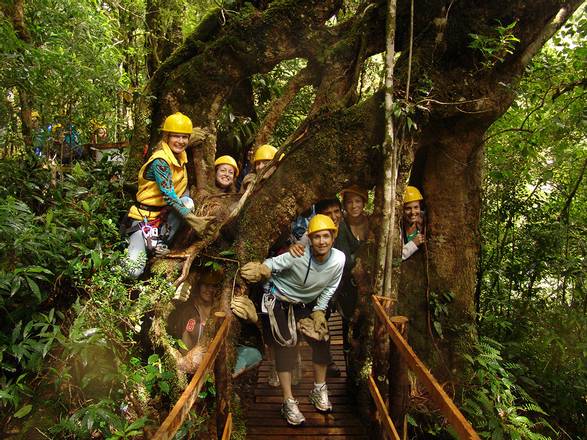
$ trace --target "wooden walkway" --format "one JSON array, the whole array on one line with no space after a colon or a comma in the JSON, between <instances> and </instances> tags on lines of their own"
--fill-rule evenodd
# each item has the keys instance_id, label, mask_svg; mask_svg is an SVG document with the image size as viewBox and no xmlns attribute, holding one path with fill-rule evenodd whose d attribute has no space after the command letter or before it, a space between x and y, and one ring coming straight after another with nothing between
<instances>
[{"instance_id":1,"label":"wooden walkway","mask_svg":"<svg viewBox=\"0 0 587 440\"><path fill-rule=\"evenodd\" d=\"M322 439L368 439L366 428L362 424L355 409L347 396L346 389L346 375L344 357L342 346L342 323L340 315L336 314L330 317L329 326L332 339L331 344L331 349L334 360L342 373L340 378L327 378L330 399L333 406L333 412L329 414L318 413L309 401L308 395L313 387L313 372L311 362L311 351L307 344L302 345L303 376L299 385L293 387L293 393L300 403L300 409L307 420L302 426L290 427L280 413L282 401L281 389L272 387L267 384L267 380L271 367L271 363L265 359L261 364L256 387L254 403L249 408L247 412L247 439L256 440L265 439L272 440L294 438L291 440Z\"/></svg>"}]
</instances>

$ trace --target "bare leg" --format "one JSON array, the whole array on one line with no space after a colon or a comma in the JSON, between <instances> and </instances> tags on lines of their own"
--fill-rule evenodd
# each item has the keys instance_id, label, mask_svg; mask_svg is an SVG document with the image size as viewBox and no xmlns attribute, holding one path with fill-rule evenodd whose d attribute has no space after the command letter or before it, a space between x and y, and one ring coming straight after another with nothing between
<instances>
[{"instance_id":1,"label":"bare leg","mask_svg":"<svg viewBox=\"0 0 587 440\"><path fill-rule=\"evenodd\" d=\"M277 372L279 378L282 391L284 400L288 399L289 398L293 399L293 397L291 387L291 371L286 371L282 372ZM325 375L325 371L324 369L324 373Z\"/></svg>"},{"instance_id":2,"label":"bare leg","mask_svg":"<svg viewBox=\"0 0 587 440\"><path fill-rule=\"evenodd\" d=\"M327 364L321 364L313 363L314 375L314 379L315 383L321 384L326 382Z\"/></svg>"}]
</instances>

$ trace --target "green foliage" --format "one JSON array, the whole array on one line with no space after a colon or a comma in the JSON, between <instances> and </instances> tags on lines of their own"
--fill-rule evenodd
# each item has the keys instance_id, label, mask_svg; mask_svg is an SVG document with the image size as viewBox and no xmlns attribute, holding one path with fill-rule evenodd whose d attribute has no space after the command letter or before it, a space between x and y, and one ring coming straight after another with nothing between
<instances>
[{"instance_id":1,"label":"green foliage","mask_svg":"<svg viewBox=\"0 0 587 440\"><path fill-rule=\"evenodd\" d=\"M153 354L149 356L146 366L141 366L141 360L135 357L131 358L130 362L132 366L136 368L132 374L131 378L134 381L145 386L149 393L154 394L162 393L169 396L171 389L170 382L174 377L173 373L165 370L163 363L157 354Z\"/></svg>"},{"instance_id":2,"label":"green foliage","mask_svg":"<svg viewBox=\"0 0 587 440\"><path fill-rule=\"evenodd\" d=\"M515 364L504 363L501 353L502 345L488 338L481 338L477 345L478 352L473 356L465 356L475 374L466 386L467 392L463 402L463 409L481 437L494 440L509 439L547 440L549 437L540 432L552 432L552 428L542 416L546 414L534 400L516 383L516 379L512 371L519 367Z\"/></svg>"},{"instance_id":3,"label":"green foliage","mask_svg":"<svg viewBox=\"0 0 587 440\"><path fill-rule=\"evenodd\" d=\"M270 108L270 104L272 100L282 95L289 81L301 70L306 67L307 61L303 59L294 59L290 60L286 60L277 65L272 71L264 75L258 74L253 76L252 81L256 106L260 119L264 118ZM307 115L314 98L314 92L311 86L304 86L296 95L292 102L289 104L272 134L273 138L271 142L277 147L297 128Z\"/></svg>"},{"instance_id":4,"label":"green foliage","mask_svg":"<svg viewBox=\"0 0 587 440\"><path fill-rule=\"evenodd\" d=\"M48 430L51 435L66 439L86 439L93 438L98 434L109 440L130 439L143 436L142 428L147 424L148 420L146 417L142 417L132 422L127 421L126 419L117 413L117 403L108 399L103 399L94 404L90 404L80 409L70 416L61 420Z\"/></svg>"},{"instance_id":5,"label":"green foliage","mask_svg":"<svg viewBox=\"0 0 587 440\"><path fill-rule=\"evenodd\" d=\"M587 140L585 136L584 89L581 83L585 77L585 60L581 37L587 30L587 22L583 8L574 19L557 34L528 67L527 78L521 82L516 100L508 112L493 126L488 134L483 212L481 226L483 239L479 312L479 333L501 342L504 348L501 352L508 363L518 366L510 371L548 414L549 422L570 438L583 438L587 428L584 415L587 411L587 368L585 335L587 331L585 315L587 300L584 281L586 250L585 246L587 193L584 185L587 160Z\"/></svg>"},{"instance_id":6,"label":"green foliage","mask_svg":"<svg viewBox=\"0 0 587 440\"><path fill-rule=\"evenodd\" d=\"M507 55L512 54L516 45L520 40L514 36L514 30L517 23L515 21L508 25L503 25L500 23L495 27L493 35L468 34L471 38L470 48L480 51L483 58L482 65L484 69L491 69L498 63L504 61Z\"/></svg>"},{"instance_id":7,"label":"green foliage","mask_svg":"<svg viewBox=\"0 0 587 440\"><path fill-rule=\"evenodd\" d=\"M128 58L128 51L134 50L120 45L120 31L116 13L107 3L99 3L89 0L82 1L64 0L33 0L25 2L25 22L31 41L26 43L16 34L8 17L0 16L0 90L6 95L18 97L24 92L30 97L40 114L40 126L45 127L50 123L73 124L84 129L86 141L93 128L90 121L94 119L113 125L117 116L112 110L116 108L119 94L127 92L132 80L120 67ZM13 109L7 106L7 101L1 100L0 109L4 121L11 120ZM0 143L6 140L0 135Z\"/></svg>"},{"instance_id":8,"label":"green foliage","mask_svg":"<svg viewBox=\"0 0 587 440\"><path fill-rule=\"evenodd\" d=\"M449 291L439 293L435 292L430 292L430 308L432 324L435 331L440 339L444 339L444 336L442 326L442 322L446 320L449 315L449 306L454 298L454 293Z\"/></svg>"}]
</instances>

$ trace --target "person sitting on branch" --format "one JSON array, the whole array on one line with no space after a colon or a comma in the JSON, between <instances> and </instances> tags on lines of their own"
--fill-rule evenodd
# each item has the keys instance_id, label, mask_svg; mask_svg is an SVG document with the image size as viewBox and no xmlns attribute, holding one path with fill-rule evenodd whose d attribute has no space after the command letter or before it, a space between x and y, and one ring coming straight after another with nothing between
<instances>
[{"instance_id":1,"label":"person sitting on branch","mask_svg":"<svg viewBox=\"0 0 587 440\"><path fill-rule=\"evenodd\" d=\"M185 151L193 128L191 120L182 113L178 112L166 118L162 129L163 135L154 152L139 171L138 182L137 203L131 207L127 217L132 221L126 231L129 236L128 256L126 262L127 270L132 277L137 278L143 273L147 259L147 253L153 252L157 255L168 254L168 247L179 228L183 219L194 229L197 235L201 237L207 232L213 217L198 217L192 213L194 202L189 196L187 169L186 171L187 155Z\"/></svg>"},{"instance_id":2,"label":"person sitting on branch","mask_svg":"<svg viewBox=\"0 0 587 440\"><path fill-rule=\"evenodd\" d=\"M411 257L425 241L425 230L422 205L423 197L419 190L413 186L407 186L404 195L403 213L401 225L401 233L403 246L402 251L402 261Z\"/></svg>"},{"instance_id":3,"label":"person sitting on branch","mask_svg":"<svg viewBox=\"0 0 587 440\"><path fill-rule=\"evenodd\" d=\"M248 186L256 177L273 159L278 150L274 147L268 144L265 144L258 147L255 151L253 158L254 171L246 175L243 180L241 190L244 192ZM273 165L272 169L265 172L263 179L270 177L277 167Z\"/></svg>"},{"instance_id":4,"label":"person sitting on branch","mask_svg":"<svg viewBox=\"0 0 587 440\"><path fill-rule=\"evenodd\" d=\"M232 193L236 192L235 180L239 173L239 169L234 158L228 155L218 157L215 161L215 186L219 189L221 193Z\"/></svg>"},{"instance_id":5,"label":"person sitting on branch","mask_svg":"<svg viewBox=\"0 0 587 440\"><path fill-rule=\"evenodd\" d=\"M305 337L312 349L312 360L314 371L314 388L310 393L310 400L318 411L329 412L333 409L328 396L326 381L327 366L330 360L328 327L325 314L329 301L341 281L345 260L344 253L332 248L337 229L333 221L325 215L318 214L310 220L307 231L311 242L302 257L297 258L287 252L275 257L266 259L263 263L251 262L245 264L241 270L242 277L249 283L268 281L264 286L264 293L262 301L262 312L266 313L266 337L271 343L284 400L282 414L290 425L298 425L304 422L305 418L299 409L298 402L293 396L291 386L291 372L295 365L297 337L297 326Z\"/></svg>"}]
</instances>

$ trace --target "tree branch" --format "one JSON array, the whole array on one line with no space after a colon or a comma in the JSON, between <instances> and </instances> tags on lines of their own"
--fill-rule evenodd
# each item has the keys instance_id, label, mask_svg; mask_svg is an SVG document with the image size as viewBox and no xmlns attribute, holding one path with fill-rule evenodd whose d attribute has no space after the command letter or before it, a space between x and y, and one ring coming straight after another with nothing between
<instances>
[{"instance_id":1,"label":"tree branch","mask_svg":"<svg viewBox=\"0 0 587 440\"><path fill-rule=\"evenodd\" d=\"M557 218L557 221L561 221L561 219L568 216L569 209L573 199L577 192L583 179L585 172L587 168L587 158L583 164L580 174L571 192L567 198L565 205Z\"/></svg>"},{"instance_id":2,"label":"tree branch","mask_svg":"<svg viewBox=\"0 0 587 440\"><path fill-rule=\"evenodd\" d=\"M291 102L302 87L309 84L313 78L312 71L308 66L298 72L288 83L282 95L274 99L268 112L263 120L255 138L254 145L256 146L267 143L276 126L287 107Z\"/></svg>"},{"instance_id":3,"label":"tree branch","mask_svg":"<svg viewBox=\"0 0 587 440\"><path fill-rule=\"evenodd\" d=\"M527 65L530 61L541 49L544 45L564 24L568 19L581 4L583 0L574 0L563 5L552 19L544 27L536 37L526 48L519 58L518 64L523 67Z\"/></svg>"}]
</instances>

